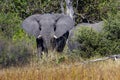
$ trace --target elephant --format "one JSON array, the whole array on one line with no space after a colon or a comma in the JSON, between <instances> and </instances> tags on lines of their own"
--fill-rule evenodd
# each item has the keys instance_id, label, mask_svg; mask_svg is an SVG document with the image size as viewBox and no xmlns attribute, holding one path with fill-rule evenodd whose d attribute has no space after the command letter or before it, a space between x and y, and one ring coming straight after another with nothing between
<instances>
[{"instance_id":1,"label":"elephant","mask_svg":"<svg viewBox=\"0 0 120 80\"><path fill-rule=\"evenodd\" d=\"M73 19L68 16L64 14L35 14L33 15L32 15L25 19L22 23L22 28L29 34L35 36L37 45L38 55L39 56L41 56L43 52L48 53L49 50L60 52L62 52L63 51L66 44L67 38L68 40L69 32L74 26L74 22Z\"/></svg>"},{"instance_id":2,"label":"elephant","mask_svg":"<svg viewBox=\"0 0 120 80\"><path fill-rule=\"evenodd\" d=\"M71 30L69 36L67 44L68 48L70 52L76 49L82 48L82 46L78 41L74 40L75 38L75 34L74 33L78 27L88 27L98 32L101 32L103 30L104 22L102 21L95 23L81 23L79 24Z\"/></svg>"},{"instance_id":3,"label":"elephant","mask_svg":"<svg viewBox=\"0 0 120 80\"><path fill-rule=\"evenodd\" d=\"M81 23L76 26L77 27L82 27L80 26L89 27L98 32L102 31L104 23L103 21L99 21L101 22L93 23Z\"/></svg>"}]
</instances>

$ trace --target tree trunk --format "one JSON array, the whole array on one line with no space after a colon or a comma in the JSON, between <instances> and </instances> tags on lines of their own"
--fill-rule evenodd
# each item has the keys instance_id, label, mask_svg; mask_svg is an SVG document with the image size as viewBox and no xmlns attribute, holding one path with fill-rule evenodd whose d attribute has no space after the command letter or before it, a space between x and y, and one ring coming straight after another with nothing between
<instances>
[{"instance_id":1,"label":"tree trunk","mask_svg":"<svg viewBox=\"0 0 120 80\"><path fill-rule=\"evenodd\" d=\"M73 0L65 0L66 4L66 14L68 15L73 19L74 12L72 4Z\"/></svg>"},{"instance_id":2,"label":"tree trunk","mask_svg":"<svg viewBox=\"0 0 120 80\"><path fill-rule=\"evenodd\" d=\"M65 14L64 10L63 1L64 0L60 0L60 3L62 14Z\"/></svg>"}]
</instances>

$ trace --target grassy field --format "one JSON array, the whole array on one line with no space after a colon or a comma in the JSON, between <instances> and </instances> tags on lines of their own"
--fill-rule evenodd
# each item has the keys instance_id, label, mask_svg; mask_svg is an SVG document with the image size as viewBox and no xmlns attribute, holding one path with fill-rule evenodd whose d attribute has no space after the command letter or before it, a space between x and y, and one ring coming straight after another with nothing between
<instances>
[{"instance_id":1,"label":"grassy field","mask_svg":"<svg viewBox=\"0 0 120 80\"><path fill-rule=\"evenodd\" d=\"M107 61L97 62L93 63L81 64L78 62L73 62L69 64L67 63L61 63L57 65L53 65L52 63L49 63L45 65L43 65L36 63L37 64L33 63L30 63L30 64L23 67L12 67L4 69L1 69L0 72L0 80L120 80L120 61L115 61L109 60Z\"/></svg>"}]
</instances>

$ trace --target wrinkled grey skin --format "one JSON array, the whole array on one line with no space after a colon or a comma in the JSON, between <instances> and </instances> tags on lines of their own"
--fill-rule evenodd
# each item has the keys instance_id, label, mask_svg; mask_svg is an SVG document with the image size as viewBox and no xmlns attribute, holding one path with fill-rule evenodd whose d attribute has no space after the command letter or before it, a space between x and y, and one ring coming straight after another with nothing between
<instances>
[{"instance_id":1,"label":"wrinkled grey skin","mask_svg":"<svg viewBox=\"0 0 120 80\"><path fill-rule=\"evenodd\" d=\"M93 29L98 32L99 32L103 29L103 25L104 23L105 22L101 21L97 23L82 23L77 25L76 27L82 27L80 26L89 27Z\"/></svg>"},{"instance_id":2,"label":"wrinkled grey skin","mask_svg":"<svg viewBox=\"0 0 120 80\"><path fill-rule=\"evenodd\" d=\"M22 24L22 28L29 34L31 34L35 36L36 38L37 46L39 55L37 56L41 56L41 55L43 51L47 53L48 53L49 48L51 50L55 50L59 52L62 52L66 43L66 41L69 35L69 31L74 27L74 21L68 16L61 14L36 14L31 16L30 16L24 20Z\"/></svg>"},{"instance_id":3,"label":"wrinkled grey skin","mask_svg":"<svg viewBox=\"0 0 120 80\"><path fill-rule=\"evenodd\" d=\"M88 27L93 29L94 30L98 32L101 32L103 28L104 23L105 22L101 21L100 22L92 24L88 23L81 23L79 24L74 28L70 31L70 35L69 36L67 45L69 49L69 51L72 51L79 48L82 48L82 45L78 42L74 40L75 38L75 34L74 33L78 27Z\"/></svg>"}]
</instances>

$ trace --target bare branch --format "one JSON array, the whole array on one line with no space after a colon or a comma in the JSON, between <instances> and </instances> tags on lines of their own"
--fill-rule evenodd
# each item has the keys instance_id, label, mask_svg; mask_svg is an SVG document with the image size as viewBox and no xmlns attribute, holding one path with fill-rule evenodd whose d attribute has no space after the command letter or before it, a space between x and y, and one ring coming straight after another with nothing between
<instances>
[{"instance_id":1,"label":"bare branch","mask_svg":"<svg viewBox=\"0 0 120 80\"><path fill-rule=\"evenodd\" d=\"M88 63L95 62L104 61L110 59L115 60L113 61L118 61L116 60L120 59L120 54L116 55L111 55L107 57L101 58L96 59L88 61L84 61L83 63Z\"/></svg>"},{"instance_id":2,"label":"bare branch","mask_svg":"<svg viewBox=\"0 0 120 80\"><path fill-rule=\"evenodd\" d=\"M77 0L76 5L76 9L78 9L78 1L80 0Z\"/></svg>"}]
</instances>

